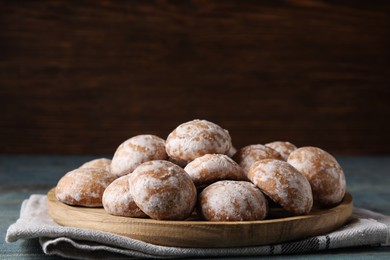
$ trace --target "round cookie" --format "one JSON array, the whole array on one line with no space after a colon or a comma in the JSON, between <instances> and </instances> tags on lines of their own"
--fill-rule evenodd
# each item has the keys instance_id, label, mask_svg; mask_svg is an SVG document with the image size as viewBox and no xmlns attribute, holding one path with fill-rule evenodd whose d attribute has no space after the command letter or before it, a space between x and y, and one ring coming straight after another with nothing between
<instances>
[{"instance_id":1,"label":"round cookie","mask_svg":"<svg viewBox=\"0 0 390 260\"><path fill-rule=\"evenodd\" d=\"M180 125L168 135L166 142L166 151L170 158L181 166L185 166L189 162L197 158L206 154L227 154L230 150L232 145L230 136L228 131L213 123L205 120L193 120Z\"/></svg>"},{"instance_id":2,"label":"round cookie","mask_svg":"<svg viewBox=\"0 0 390 260\"><path fill-rule=\"evenodd\" d=\"M165 151L165 141L161 138L157 136L153 135L137 135L127 140L120 145L117 149L113 157L111 164L111 173L119 177L130 173L139 165L145 162L153 160L163 160L167 158L167 155Z\"/></svg>"},{"instance_id":3,"label":"round cookie","mask_svg":"<svg viewBox=\"0 0 390 260\"><path fill-rule=\"evenodd\" d=\"M246 177L250 168L254 162L264 159L277 159L282 160L281 156L278 152L271 148L260 144L252 144L254 145L249 145L242 148L238 150L238 152L234 155L233 159L241 166L244 172L244 176Z\"/></svg>"},{"instance_id":4,"label":"round cookie","mask_svg":"<svg viewBox=\"0 0 390 260\"><path fill-rule=\"evenodd\" d=\"M300 215L309 213L313 205L313 198L310 184L305 176L288 163L284 161L272 159L265 159L256 162L251 166L247 177L259 188L274 201L293 214Z\"/></svg>"},{"instance_id":5,"label":"round cookie","mask_svg":"<svg viewBox=\"0 0 390 260\"><path fill-rule=\"evenodd\" d=\"M207 154L197 158L188 164L184 169L190 176L194 183L197 188L201 188L217 181L222 180L242 180L243 174L241 167L234 161L226 155L220 154Z\"/></svg>"},{"instance_id":6,"label":"round cookie","mask_svg":"<svg viewBox=\"0 0 390 260\"><path fill-rule=\"evenodd\" d=\"M193 211L197 197L197 192L195 186L190 177L182 168L168 161L159 160L146 162L137 167L129 177L129 188L135 202L140 208L144 212L153 219L168 220L183 220L189 217Z\"/></svg>"},{"instance_id":7,"label":"round cookie","mask_svg":"<svg viewBox=\"0 0 390 260\"><path fill-rule=\"evenodd\" d=\"M128 182L129 174L124 176L120 177L112 182L105 190L103 194L102 200L103 206L106 212L112 215L128 217L146 217L147 215L137 206L132 197L129 191L129 180Z\"/></svg>"},{"instance_id":8,"label":"round cookie","mask_svg":"<svg viewBox=\"0 0 390 260\"><path fill-rule=\"evenodd\" d=\"M96 159L86 162L79 167L80 168L99 168L108 171L110 171L110 168L111 160L106 158L99 158L97 159Z\"/></svg>"},{"instance_id":9,"label":"round cookie","mask_svg":"<svg viewBox=\"0 0 390 260\"><path fill-rule=\"evenodd\" d=\"M277 151L281 156L284 161L287 161L289 154L293 151L297 149L297 147L293 144L289 142L285 141L273 141L275 142L271 142L264 145Z\"/></svg>"},{"instance_id":10,"label":"round cookie","mask_svg":"<svg viewBox=\"0 0 390 260\"><path fill-rule=\"evenodd\" d=\"M290 154L287 162L289 163L306 176L311 185L313 193L314 201L321 206L333 206L339 204L344 197L346 190L346 181L344 173L339 164L334 157L327 152L317 147L301 147Z\"/></svg>"},{"instance_id":11,"label":"round cookie","mask_svg":"<svg viewBox=\"0 0 390 260\"><path fill-rule=\"evenodd\" d=\"M205 219L211 221L248 221L264 219L267 215L268 211L268 205L267 200L261 191L252 183L244 181L232 181L227 180L216 182L206 187L199 195L198 206L201 216Z\"/></svg>"},{"instance_id":12,"label":"round cookie","mask_svg":"<svg viewBox=\"0 0 390 260\"><path fill-rule=\"evenodd\" d=\"M109 172L102 169L96 168L79 168L65 174L59 181L56 187L55 191L55 195L58 200L64 203L71 205L83 206L88 207L102 207L102 199L103 193L106 188L111 182L115 180L115 176L111 175Z\"/></svg>"}]
</instances>

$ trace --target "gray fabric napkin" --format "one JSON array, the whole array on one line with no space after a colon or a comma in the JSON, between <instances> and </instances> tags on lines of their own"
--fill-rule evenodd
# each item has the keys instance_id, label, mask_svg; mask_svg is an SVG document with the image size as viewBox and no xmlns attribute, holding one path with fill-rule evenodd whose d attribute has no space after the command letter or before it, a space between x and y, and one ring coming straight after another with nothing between
<instances>
[{"instance_id":1,"label":"gray fabric napkin","mask_svg":"<svg viewBox=\"0 0 390 260\"><path fill-rule=\"evenodd\" d=\"M50 216L47 209L47 197L43 195L31 195L31 197L23 202L19 219L7 229L6 241L10 243L22 239L38 238L45 254L62 256L77 259L91 259L131 257L136 258L181 258L188 257L245 256L288 254L302 253L330 249L360 246L390 246L390 217L364 209L354 208L352 218L346 225L335 231L325 235L313 237L297 241L273 245L230 248L185 248L162 246L152 244L110 233L62 226L55 223Z\"/></svg>"}]
</instances>

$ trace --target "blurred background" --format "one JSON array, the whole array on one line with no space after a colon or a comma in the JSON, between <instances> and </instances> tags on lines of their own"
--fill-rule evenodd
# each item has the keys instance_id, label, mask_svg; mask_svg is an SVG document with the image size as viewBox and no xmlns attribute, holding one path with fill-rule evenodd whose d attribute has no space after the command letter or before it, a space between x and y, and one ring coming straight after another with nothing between
<instances>
[{"instance_id":1,"label":"blurred background","mask_svg":"<svg viewBox=\"0 0 390 260\"><path fill-rule=\"evenodd\" d=\"M119 144L134 135L149 133L165 138L178 124L197 118L212 121L229 130L236 148L255 143L263 144L274 140L287 140L298 146L312 145L320 147L334 154L368 155L390 154L390 1L315 0L299 1L195 1L91 1L80 0L70 1L11 1L0 0L0 154L113 154Z\"/></svg>"}]
</instances>

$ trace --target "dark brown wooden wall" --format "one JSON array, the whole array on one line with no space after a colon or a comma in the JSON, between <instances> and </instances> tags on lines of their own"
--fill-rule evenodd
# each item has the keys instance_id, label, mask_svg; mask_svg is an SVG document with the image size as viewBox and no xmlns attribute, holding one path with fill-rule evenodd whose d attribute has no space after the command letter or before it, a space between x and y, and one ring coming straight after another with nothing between
<instances>
[{"instance_id":1,"label":"dark brown wooden wall","mask_svg":"<svg viewBox=\"0 0 390 260\"><path fill-rule=\"evenodd\" d=\"M144 133L156 134L164 138L180 123L197 118L203 118L217 123L230 131L236 148L253 143L264 143L275 140L288 140L299 146L306 145L318 146L336 154L390 154L390 1L354 1L350 0L330 1L200 1L81 1L30 1L0 0L0 153L112 153L121 142L134 135Z\"/></svg>"}]
</instances>

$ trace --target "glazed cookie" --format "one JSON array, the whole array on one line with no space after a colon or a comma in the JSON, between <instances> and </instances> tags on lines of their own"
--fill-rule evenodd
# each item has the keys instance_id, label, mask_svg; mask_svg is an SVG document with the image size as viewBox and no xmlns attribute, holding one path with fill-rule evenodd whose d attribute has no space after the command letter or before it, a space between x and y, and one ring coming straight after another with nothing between
<instances>
[{"instance_id":1,"label":"glazed cookie","mask_svg":"<svg viewBox=\"0 0 390 260\"><path fill-rule=\"evenodd\" d=\"M55 192L56 198L60 201L67 204L72 205L91 207L102 207L102 199L103 193L106 188L111 182L115 180L115 176L111 175L109 172L102 169L96 168L79 168L65 174L59 181L56 187Z\"/></svg>"},{"instance_id":2,"label":"glazed cookie","mask_svg":"<svg viewBox=\"0 0 390 260\"><path fill-rule=\"evenodd\" d=\"M110 214L113 215L128 217L146 217L147 215L137 206L132 197L129 191L129 180L128 182L129 174L124 176L120 177L111 183L104 191L102 200L105 211Z\"/></svg>"},{"instance_id":3,"label":"glazed cookie","mask_svg":"<svg viewBox=\"0 0 390 260\"><path fill-rule=\"evenodd\" d=\"M241 167L234 161L226 155L220 154L207 154L197 158L188 164L184 169L190 176L194 183L197 188L201 188L219 180L242 180L243 174Z\"/></svg>"},{"instance_id":4,"label":"glazed cookie","mask_svg":"<svg viewBox=\"0 0 390 260\"><path fill-rule=\"evenodd\" d=\"M254 145L249 145L242 148L237 152L233 158L242 168L246 177L247 173L248 174L249 169L253 163L259 160L266 159L277 159L282 160L281 156L278 152L271 148L260 144L252 144Z\"/></svg>"},{"instance_id":5,"label":"glazed cookie","mask_svg":"<svg viewBox=\"0 0 390 260\"><path fill-rule=\"evenodd\" d=\"M297 147L293 144L289 142L285 141L273 141L275 142L271 142L264 145L277 151L281 156L284 161L287 161L289 154L293 151L297 149Z\"/></svg>"},{"instance_id":6,"label":"glazed cookie","mask_svg":"<svg viewBox=\"0 0 390 260\"><path fill-rule=\"evenodd\" d=\"M314 201L322 206L334 206L341 202L346 192L346 181L344 173L342 169L334 157L322 149L315 147L301 147L291 153L288 159L288 162L306 176L310 183L313 193Z\"/></svg>"},{"instance_id":7,"label":"glazed cookie","mask_svg":"<svg viewBox=\"0 0 390 260\"><path fill-rule=\"evenodd\" d=\"M113 157L111 164L111 173L119 177L131 173L136 167L144 162L155 160L163 160L167 158L165 150L165 141L159 137L154 135L139 135L131 138L122 143L117 149Z\"/></svg>"},{"instance_id":8,"label":"glazed cookie","mask_svg":"<svg viewBox=\"0 0 390 260\"><path fill-rule=\"evenodd\" d=\"M139 208L149 216L154 219L167 220L183 220L189 217L193 211L197 197L197 192L195 186L190 177L182 168L168 161L159 160L146 162L137 167L129 177L129 186L130 192Z\"/></svg>"},{"instance_id":9,"label":"glazed cookie","mask_svg":"<svg viewBox=\"0 0 390 260\"><path fill-rule=\"evenodd\" d=\"M310 184L303 174L302 174L291 165L284 161L272 159L265 159L256 162L251 166L247 177L259 188L274 201L293 214L300 215L309 213L313 205L313 198Z\"/></svg>"},{"instance_id":10,"label":"glazed cookie","mask_svg":"<svg viewBox=\"0 0 390 260\"><path fill-rule=\"evenodd\" d=\"M262 192L254 185L252 183L244 181L231 181L227 180L213 183L204 189L199 196L198 205L201 216L205 219L211 221L248 221L264 219L267 215L268 211L268 204L266 199Z\"/></svg>"},{"instance_id":11,"label":"glazed cookie","mask_svg":"<svg viewBox=\"0 0 390 260\"><path fill-rule=\"evenodd\" d=\"M95 159L87 162L80 166L79 168L99 168L108 171L110 171L110 168L111 160L106 158L98 158L100 159Z\"/></svg>"},{"instance_id":12,"label":"glazed cookie","mask_svg":"<svg viewBox=\"0 0 390 260\"><path fill-rule=\"evenodd\" d=\"M215 153L220 154L227 154L230 150L232 145L230 136L228 131L213 123L205 120L193 120L180 125L172 132L168 136L166 142L166 151L170 158L181 166L184 167L189 162L197 158L206 154L211 154Z\"/></svg>"}]
</instances>

